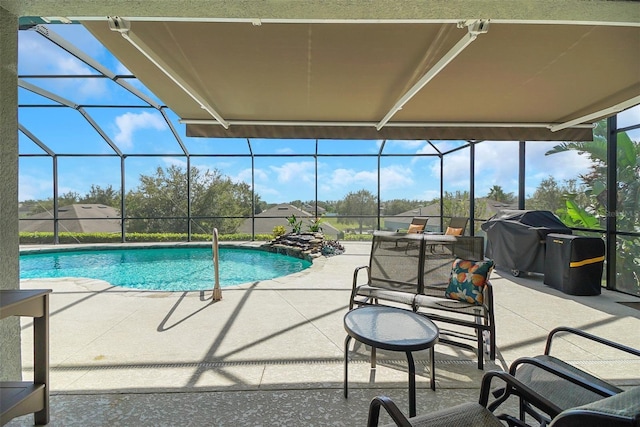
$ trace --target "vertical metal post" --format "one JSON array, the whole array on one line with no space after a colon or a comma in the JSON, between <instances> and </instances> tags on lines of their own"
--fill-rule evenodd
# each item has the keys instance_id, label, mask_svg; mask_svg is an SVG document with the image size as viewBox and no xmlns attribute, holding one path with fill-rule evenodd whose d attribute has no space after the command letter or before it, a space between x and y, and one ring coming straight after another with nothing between
<instances>
[{"instance_id":1,"label":"vertical metal post","mask_svg":"<svg viewBox=\"0 0 640 427\"><path fill-rule=\"evenodd\" d=\"M475 235L475 227L474 223L475 213L475 147L476 143L472 142L470 144L470 188L469 192L470 196L470 209L469 213L470 217L470 235L473 236Z\"/></svg>"},{"instance_id":2,"label":"vertical metal post","mask_svg":"<svg viewBox=\"0 0 640 427\"><path fill-rule=\"evenodd\" d=\"M222 295L221 290L219 279L219 257L218 236L218 232L217 228L213 228L212 233L212 250L214 273L214 286L212 296L212 301L218 301L222 299Z\"/></svg>"},{"instance_id":3,"label":"vertical metal post","mask_svg":"<svg viewBox=\"0 0 640 427\"><path fill-rule=\"evenodd\" d=\"M187 153L186 157L187 169L186 179L187 177L187 221L188 219L187 228L187 241L191 243L192 237L192 222L191 201L192 197L191 192L191 158Z\"/></svg>"},{"instance_id":4,"label":"vertical metal post","mask_svg":"<svg viewBox=\"0 0 640 427\"><path fill-rule=\"evenodd\" d=\"M381 226L380 209L381 207L381 172L380 174L381 166L381 158L380 151L377 157L377 230L381 230Z\"/></svg>"},{"instance_id":5,"label":"vertical metal post","mask_svg":"<svg viewBox=\"0 0 640 427\"><path fill-rule=\"evenodd\" d=\"M52 157L53 163L53 220L54 244L59 244L59 235L58 202L58 158L56 154Z\"/></svg>"},{"instance_id":6,"label":"vertical metal post","mask_svg":"<svg viewBox=\"0 0 640 427\"><path fill-rule=\"evenodd\" d=\"M249 138L247 138L247 142L249 151L251 156L251 176L252 200L251 223L251 241L255 241L255 157L252 148L251 143Z\"/></svg>"},{"instance_id":7,"label":"vertical metal post","mask_svg":"<svg viewBox=\"0 0 640 427\"><path fill-rule=\"evenodd\" d=\"M606 227L605 238L606 236L606 288L616 290L616 261L617 215L617 115L607 118L607 204Z\"/></svg>"},{"instance_id":8,"label":"vertical metal post","mask_svg":"<svg viewBox=\"0 0 640 427\"><path fill-rule=\"evenodd\" d=\"M315 142L315 156L314 154L315 167L315 215L314 213L316 220L319 216L318 215L318 139L316 139Z\"/></svg>"},{"instance_id":9,"label":"vertical metal post","mask_svg":"<svg viewBox=\"0 0 640 427\"><path fill-rule=\"evenodd\" d=\"M125 194L125 155L120 155L120 178L121 182L120 189L121 187L120 194L121 192L120 201L120 209L121 231L121 242L124 243L126 242L126 230L125 219L126 215Z\"/></svg>"},{"instance_id":10,"label":"vertical metal post","mask_svg":"<svg viewBox=\"0 0 640 427\"><path fill-rule=\"evenodd\" d=\"M444 166L444 156L441 154L439 154L441 171L440 169L440 230L444 232L444 200L443 202L444 192L443 178L444 172L443 173Z\"/></svg>"},{"instance_id":11,"label":"vertical metal post","mask_svg":"<svg viewBox=\"0 0 640 427\"><path fill-rule=\"evenodd\" d=\"M525 209L525 177L526 161L525 157L526 151L526 141L519 141L519 167L518 190L518 209L522 210Z\"/></svg>"}]
</instances>

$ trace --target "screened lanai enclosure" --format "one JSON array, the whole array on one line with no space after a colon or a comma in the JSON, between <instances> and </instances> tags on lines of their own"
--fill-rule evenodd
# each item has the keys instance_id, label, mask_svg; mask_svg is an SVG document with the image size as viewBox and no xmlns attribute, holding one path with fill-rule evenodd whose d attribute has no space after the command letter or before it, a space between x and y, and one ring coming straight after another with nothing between
<instances>
[{"instance_id":1,"label":"screened lanai enclosure","mask_svg":"<svg viewBox=\"0 0 640 427\"><path fill-rule=\"evenodd\" d=\"M71 19L21 17L18 38L18 81L20 244L50 244L160 240L187 241L210 239L214 226L228 240L265 240L275 235L274 223L290 231L292 214L305 230L320 222L324 232L337 240L367 240L374 230L406 230L413 217L428 217L427 230L444 231L451 217L469 217L468 235L483 234L481 224L503 209L549 210L577 234L602 237L607 245L605 286L640 296L640 36L638 24L620 25L538 25L484 20L433 22L340 22L198 21L113 18Z\"/></svg>"}]
</instances>

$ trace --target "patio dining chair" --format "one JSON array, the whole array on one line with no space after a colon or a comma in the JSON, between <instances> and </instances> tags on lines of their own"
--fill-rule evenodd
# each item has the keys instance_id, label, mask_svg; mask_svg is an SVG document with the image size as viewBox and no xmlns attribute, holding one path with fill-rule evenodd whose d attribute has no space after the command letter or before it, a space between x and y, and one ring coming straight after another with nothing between
<instances>
[{"instance_id":1,"label":"patio dining chair","mask_svg":"<svg viewBox=\"0 0 640 427\"><path fill-rule=\"evenodd\" d=\"M414 217L411 222L406 232L408 234L420 234L424 232L429 218L421 217ZM411 245L411 242L408 242L404 252L408 250ZM402 232L399 228L396 232Z\"/></svg>"},{"instance_id":2,"label":"patio dining chair","mask_svg":"<svg viewBox=\"0 0 640 427\"><path fill-rule=\"evenodd\" d=\"M444 234L449 235L456 235L461 236L465 234L466 229L469 219L470 218L464 217L452 217L446 229L445 230Z\"/></svg>"},{"instance_id":3,"label":"patio dining chair","mask_svg":"<svg viewBox=\"0 0 640 427\"><path fill-rule=\"evenodd\" d=\"M428 222L428 218L424 217L414 217L409 225L407 231L406 229L406 233L421 233L425 230L427 222ZM404 230L400 229L397 229L396 232L401 232Z\"/></svg>"},{"instance_id":4,"label":"patio dining chair","mask_svg":"<svg viewBox=\"0 0 640 427\"><path fill-rule=\"evenodd\" d=\"M466 217L452 217L447 227L443 233L435 233L438 234L443 234L449 236L464 236L469 219ZM436 244L431 244L427 246L431 252L435 252L439 249L443 249L442 245Z\"/></svg>"},{"instance_id":5,"label":"patio dining chair","mask_svg":"<svg viewBox=\"0 0 640 427\"><path fill-rule=\"evenodd\" d=\"M547 337L544 353L533 357L525 357L514 360L508 372L537 393L545 396L556 405L563 410L591 403L621 393L622 389L550 354L553 340L555 336L569 334L586 339L592 351L597 351L598 347L614 349L636 356L640 358L640 350L597 336L575 328L559 327L551 331ZM526 413L531 415L543 426L550 422L550 418L539 411L525 399L520 398L520 419L524 419ZM499 397L493 405L498 405L512 394L518 393L507 385L505 389L494 390L494 396Z\"/></svg>"}]
</instances>

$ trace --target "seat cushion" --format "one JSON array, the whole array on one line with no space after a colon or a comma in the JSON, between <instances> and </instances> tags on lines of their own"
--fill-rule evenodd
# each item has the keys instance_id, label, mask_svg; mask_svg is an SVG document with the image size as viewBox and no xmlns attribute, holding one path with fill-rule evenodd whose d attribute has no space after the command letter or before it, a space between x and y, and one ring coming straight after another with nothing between
<instances>
[{"instance_id":1,"label":"seat cushion","mask_svg":"<svg viewBox=\"0 0 640 427\"><path fill-rule=\"evenodd\" d=\"M578 425L582 427L618 426L633 427L640 425L640 386L637 386L610 397L598 400L588 404L566 410L559 414L550 425L556 427L573 426Z\"/></svg>"},{"instance_id":2,"label":"seat cushion","mask_svg":"<svg viewBox=\"0 0 640 427\"><path fill-rule=\"evenodd\" d=\"M412 426L417 427L449 427L454 426L477 427L505 427L496 416L483 406L478 403L465 403L459 405L408 419ZM395 426L395 424L389 424L388 427Z\"/></svg>"},{"instance_id":3,"label":"seat cushion","mask_svg":"<svg viewBox=\"0 0 640 427\"><path fill-rule=\"evenodd\" d=\"M546 397L562 409L567 409L603 399L602 395L570 382L532 364L522 363L516 371L515 377L538 393ZM602 389L609 390L611 394L617 394L623 390L574 366L550 355L537 355L532 358L554 369L579 378L586 382L596 385Z\"/></svg>"},{"instance_id":4,"label":"seat cushion","mask_svg":"<svg viewBox=\"0 0 640 427\"><path fill-rule=\"evenodd\" d=\"M410 224L408 229L408 233L421 233L424 229L424 225L412 224Z\"/></svg>"},{"instance_id":5,"label":"seat cushion","mask_svg":"<svg viewBox=\"0 0 640 427\"><path fill-rule=\"evenodd\" d=\"M456 259L453 263L449 284L445 292L445 297L453 299L481 305L483 302L483 292L492 270L494 266L493 260L479 261Z\"/></svg>"},{"instance_id":6,"label":"seat cushion","mask_svg":"<svg viewBox=\"0 0 640 427\"><path fill-rule=\"evenodd\" d=\"M458 236L462 235L463 228L448 227L447 228L445 232L445 235L449 235Z\"/></svg>"}]
</instances>

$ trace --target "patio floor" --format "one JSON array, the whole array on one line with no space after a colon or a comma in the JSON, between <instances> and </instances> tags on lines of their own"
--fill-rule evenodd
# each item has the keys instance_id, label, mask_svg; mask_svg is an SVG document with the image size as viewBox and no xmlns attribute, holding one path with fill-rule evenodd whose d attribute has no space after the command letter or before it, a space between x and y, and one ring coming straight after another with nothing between
<instances>
[{"instance_id":1,"label":"patio floor","mask_svg":"<svg viewBox=\"0 0 640 427\"><path fill-rule=\"evenodd\" d=\"M211 292L144 292L114 287L103 281L84 279L22 280L22 289L53 288L50 304L51 426L292 426L365 426L369 400L380 393L390 396L408 413L406 360L404 354L379 351L376 372L370 370L367 348L358 345L349 366L349 399L343 397L343 346L345 335L342 321L348 302L354 267L367 264L371 244L346 242L343 255L317 259L311 268L287 277L223 289L223 301L211 302ZM516 358L542 353L547 332L560 325L577 327L640 349L640 311L624 304L640 298L605 290L600 296L582 297L566 295L543 284L541 274L516 278L498 271L491 275L495 293L498 358L485 363L485 370L504 369ZM456 347L436 345L436 392L429 390L428 351L416 354L418 414L476 399L483 371L477 369L475 355ZM623 387L640 384L640 362L620 352L608 352L589 347L585 341L564 339L554 342L553 353ZM26 319L23 324L23 359L25 380L32 376L32 324ZM9 427L33 425L33 416L27 415L8 422Z\"/></svg>"}]
</instances>

